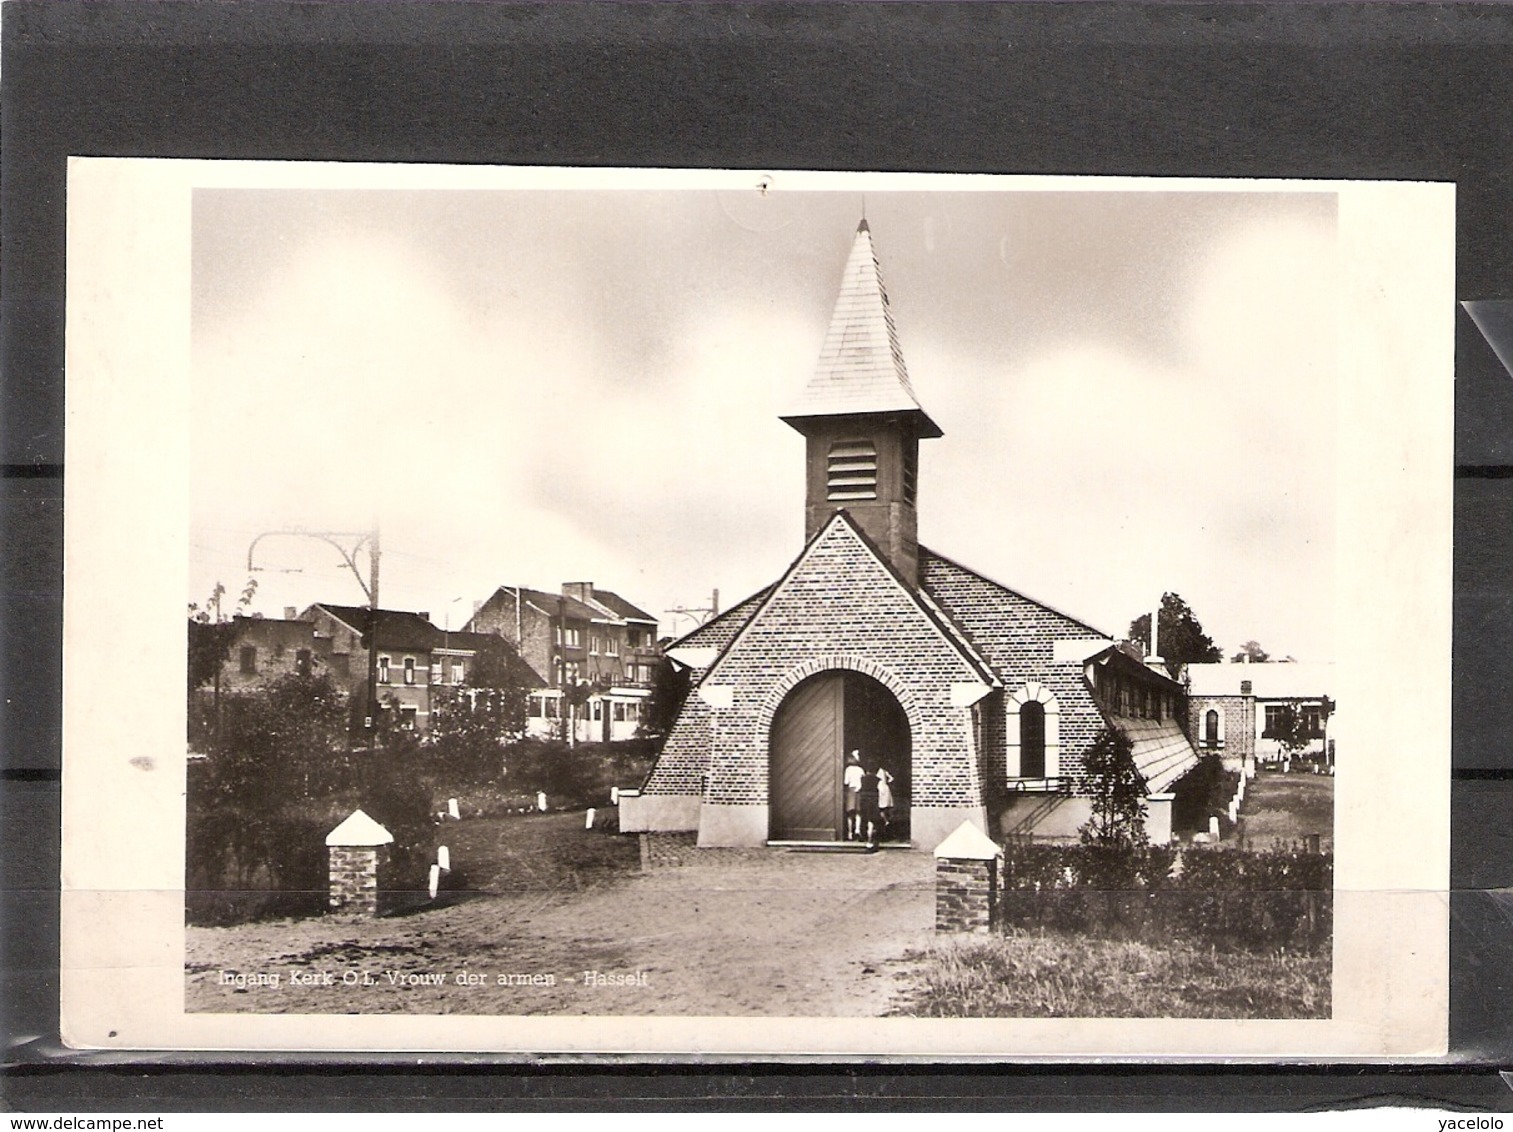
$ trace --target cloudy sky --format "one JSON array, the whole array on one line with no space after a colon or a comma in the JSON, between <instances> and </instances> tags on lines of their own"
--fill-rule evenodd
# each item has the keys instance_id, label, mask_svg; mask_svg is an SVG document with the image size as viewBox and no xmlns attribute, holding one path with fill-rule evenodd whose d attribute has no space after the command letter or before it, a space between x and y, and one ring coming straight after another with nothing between
<instances>
[{"instance_id":1,"label":"cloudy sky","mask_svg":"<svg viewBox=\"0 0 1513 1132\"><path fill-rule=\"evenodd\" d=\"M254 536L284 527L356 531L378 516L382 526L382 602L457 628L498 585L594 581L659 615L668 633L693 626L668 610L705 604L716 587L727 606L775 578L802 547L802 439L776 416L813 370L859 215L866 208L915 391L946 436L922 444L919 531L924 545L1113 633L1168 591L1180 592L1227 651L1253 637L1274 653L1318 661L1332 656L1337 275L1334 195L1296 192L866 192L851 192L196 190L193 206L191 601L202 601L218 579L238 591ZM272 537L258 543L259 612L321 600L359 604L363 594L334 551L313 540Z\"/></svg>"}]
</instances>

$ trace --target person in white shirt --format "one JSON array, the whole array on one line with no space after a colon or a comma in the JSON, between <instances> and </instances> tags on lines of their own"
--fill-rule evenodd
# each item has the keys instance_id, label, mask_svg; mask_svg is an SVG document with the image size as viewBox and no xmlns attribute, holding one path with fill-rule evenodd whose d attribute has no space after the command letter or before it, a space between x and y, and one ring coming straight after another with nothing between
<instances>
[{"instance_id":1,"label":"person in white shirt","mask_svg":"<svg viewBox=\"0 0 1513 1132\"><path fill-rule=\"evenodd\" d=\"M884 766L879 765L875 773L877 781L878 803L881 827L885 832L891 823L891 809L894 803L891 785L895 778Z\"/></svg>"},{"instance_id":2,"label":"person in white shirt","mask_svg":"<svg viewBox=\"0 0 1513 1132\"><path fill-rule=\"evenodd\" d=\"M851 750L843 774L845 825L845 836L847 840L858 840L861 836L861 823L860 798L865 772L861 764L859 750Z\"/></svg>"}]
</instances>

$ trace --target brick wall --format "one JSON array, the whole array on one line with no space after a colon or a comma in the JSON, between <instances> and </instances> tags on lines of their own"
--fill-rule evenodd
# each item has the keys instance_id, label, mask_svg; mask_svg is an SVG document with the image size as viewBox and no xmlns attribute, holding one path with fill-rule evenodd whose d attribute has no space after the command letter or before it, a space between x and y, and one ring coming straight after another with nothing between
<instances>
[{"instance_id":1,"label":"brick wall","mask_svg":"<svg viewBox=\"0 0 1513 1132\"><path fill-rule=\"evenodd\" d=\"M708 707L699 697L696 689L691 691L665 741L656 763L643 788L643 792L649 794L701 794L704 775L708 772L710 757L710 713Z\"/></svg>"},{"instance_id":2,"label":"brick wall","mask_svg":"<svg viewBox=\"0 0 1513 1132\"><path fill-rule=\"evenodd\" d=\"M937 857L935 886L936 904L936 930L942 932L987 933L996 917L997 883L997 860L961 860Z\"/></svg>"},{"instance_id":3,"label":"brick wall","mask_svg":"<svg viewBox=\"0 0 1513 1132\"><path fill-rule=\"evenodd\" d=\"M1226 760L1254 759L1256 743L1256 702L1253 696L1233 695L1229 696L1191 697L1188 706L1188 728L1195 747L1202 753L1210 750L1203 745L1205 736L1203 721L1208 709L1218 709L1222 715L1221 735L1223 742L1220 752Z\"/></svg>"},{"instance_id":4,"label":"brick wall","mask_svg":"<svg viewBox=\"0 0 1513 1132\"><path fill-rule=\"evenodd\" d=\"M380 875L387 865L388 847L349 846L329 846L328 851L328 906L331 911L340 913L375 915L379 909L379 895Z\"/></svg>"},{"instance_id":5,"label":"brick wall","mask_svg":"<svg viewBox=\"0 0 1513 1132\"><path fill-rule=\"evenodd\" d=\"M1059 713L1060 775L1079 779L1084 773L1085 752L1104 724L1078 663L1053 663L1054 641L1101 637L1100 631L996 583L930 551L921 550L921 584L998 673L1007 692L1037 681L1054 695ZM1007 740L1000 724L987 734L991 773L1004 774L1003 745Z\"/></svg>"},{"instance_id":6,"label":"brick wall","mask_svg":"<svg viewBox=\"0 0 1513 1132\"><path fill-rule=\"evenodd\" d=\"M556 670L553 661L553 638L550 615L536 609L528 599L521 610L517 640L516 595L513 589L503 588L490 597L475 613L468 623L468 631L495 634L514 645L521 658L552 687L556 678Z\"/></svg>"},{"instance_id":7,"label":"brick wall","mask_svg":"<svg viewBox=\"0 0 1513 1132\"><path fill-rule=\"evenodd\" d=\"M809 674L835 667L865 672L891 690L908 713L912 735L912 805L919 806L981 805L981 773L974 754L971 710L950 704L951 684L981 679L847 523L835 522L822 535L764 609L755 616L706 678L706 683L732 688L732 707L711 713L709 801L719 804L760 804L768 802L768 734L772 719L787 692Z\"/></svg>"}]
</instances>

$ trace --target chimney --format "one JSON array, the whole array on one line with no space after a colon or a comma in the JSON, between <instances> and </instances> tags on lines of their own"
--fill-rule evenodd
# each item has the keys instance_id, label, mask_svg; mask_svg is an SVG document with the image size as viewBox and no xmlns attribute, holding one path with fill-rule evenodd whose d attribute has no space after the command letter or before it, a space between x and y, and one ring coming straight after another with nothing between
<instances>
[{"instance_id":1,"label":"chimney","mask_svg":"<svg viewBox=\"0 0 1513 1132\"><path fill-rule=\"evenodd\" d=\"M419 618L426 621L430 621L430 615L429 611L420 611L416 614Z\"/></svg>"},{"instance_id":2,"label":"chimney","mask_svg":"<svg viewBox=\"0 0 1513 1132\"><path fill-rule=\"evenodd\" d=\"M297 609L293 606L285 606L283 612L283 619L292 621L296 619L297 615Z\"/></svg>"},{"instance_id":3,"label":"chimney","mask_svg":"<svg viewBox=\"0 0 1513 1132\"><path fill-rule=\"evenodd\" d=\"M592 600L593 586L592 582L576 582L574 583L563 583L562 588L563 595L579 602L587 603Z\"/></svg>"},{"instance_id":4,"label":"chimney","mask_svg":"<svg viewBox=\"0 0 1513 1132\"><path fill-rule=\"evenodd\" d=\"M1159 632L1158 628L1160 603L1150 613L1150 649L1145 661L1147 667L1165 674L1165 667L1163 659L1159 652Z\"/></svg>"}]
</instances>

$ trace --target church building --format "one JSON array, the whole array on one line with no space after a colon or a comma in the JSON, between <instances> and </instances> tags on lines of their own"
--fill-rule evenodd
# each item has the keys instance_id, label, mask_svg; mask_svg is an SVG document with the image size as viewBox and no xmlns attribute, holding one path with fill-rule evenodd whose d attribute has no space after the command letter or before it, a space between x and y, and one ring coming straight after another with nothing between
<instances>
[{"instance_id":1,"label":"church building","mask_svg":"<svg viewBox=\"0 0 1513 1132\"><path fill-rule=\"evenodd\" d=\"M1147 790L1147 828L1154 842L1170 838L1173 787L1199 760L1182 727L1187 709L1182 686L1103 632L919 545L917 535L918 445L944 434L913 394L867 222L857 230L818 366L796 404L781 418L806 438L805 546L779 579L666 648L672 661L691 670L690 693L641 791L621 794L621 831L696 831L701 847L828 843L847 838L845 766L854 751L868 776L885 770L893 802L885 839L931 850L966 819L988 832L1074 839L1092 811L1083 758L1100 730L1111 726L1129 737Z\"/></svg>"}]
</instances>

